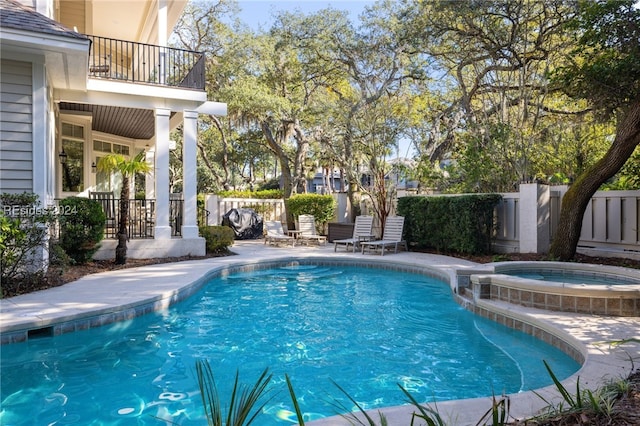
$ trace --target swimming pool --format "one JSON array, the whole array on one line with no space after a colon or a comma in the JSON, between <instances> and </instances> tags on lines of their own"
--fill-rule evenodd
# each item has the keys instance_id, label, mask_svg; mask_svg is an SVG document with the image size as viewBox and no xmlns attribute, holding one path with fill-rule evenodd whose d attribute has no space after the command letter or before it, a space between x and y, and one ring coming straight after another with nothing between
<instances>
[{"instance_id":1,"label":"swimming pool","mask_svg":"<svg viewBox=\"0 0 640 426\"><path fill-rule=\"evenodd\" d=\"M299 265L225 275L215 278L196 295L166 311L94 329L2 347L2 424L47 424L58 420L70 424L86 424L92 419L101 424L161 424L157 418L168 419L177 424L203 424L194 366L195 359L208 358L220 383L229 383L238 368L243 381L252 382L266 366L274 373L273 388L281 390L269 404L261 424L289 423L292 409L282 380L286 372L291 378L302 407L309 419L335 414L333 398L345 400L328 379L335 380L367 408L401 404L406 401L395 383L400 383L422 401L457 399L537 388L550 383L541 361L547 359L561 379L575 372L580 366L561 352L531 337L470 314L453 301L448 284L419 274L340 266ZM222 395L226 394L224 385L219 385Z\"/></svg>"}]
</instances>

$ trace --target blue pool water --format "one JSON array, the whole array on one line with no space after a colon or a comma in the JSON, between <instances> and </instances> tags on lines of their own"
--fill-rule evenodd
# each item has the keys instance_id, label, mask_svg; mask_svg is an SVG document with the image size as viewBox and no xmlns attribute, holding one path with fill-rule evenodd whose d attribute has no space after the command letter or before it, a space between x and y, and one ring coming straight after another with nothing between
<instances>
[{"instance_id":1,"label":"blue pool water","mask_svg":"<svg viewBox=\"0 0 640 426\"><path fill-rule=\"evenodd\" d=\"M330 380L334 380L366 408L403 404L407 401L397 385L402 385L420 401L460 399L533 389L552 383L541 360L547 360L558 377L564 378L577 371L579 365L560 351L529 336L473 315L456 304L446 283L417 274L351 267L306 266L270 269L215 278L196 295L166 311L91 330L37 339L1 347L1 398L0 425L64 424L69 425L205 425L195 370L196 359L209 359L225 406L234 374L239 371L241 383L252 384L267 366L273 375L269 402L255 425L289 424L296 420L284 380L285 373L290 376L306 421L336 414L336 405L353 406Z\"/></svg>"}]
</instances>

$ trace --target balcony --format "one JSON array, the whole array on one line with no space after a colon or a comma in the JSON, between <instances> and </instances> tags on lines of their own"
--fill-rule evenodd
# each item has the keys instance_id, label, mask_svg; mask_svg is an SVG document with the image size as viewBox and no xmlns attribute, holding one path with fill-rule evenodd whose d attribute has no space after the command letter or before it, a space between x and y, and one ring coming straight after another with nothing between
<instances>
[{"instance_id":1,"label":"balcony","mask_svg":"<svg viewBox=\"0 0 640 426\"><path fill-rule=\"evenodd\" d=\"M89 60L89 77L94 78L120 81L132 83L164 86L198 90L205 90L205 55L200 52L178 49L88 35L87 36L91 41Z\"/></svg>"}]
</instances>

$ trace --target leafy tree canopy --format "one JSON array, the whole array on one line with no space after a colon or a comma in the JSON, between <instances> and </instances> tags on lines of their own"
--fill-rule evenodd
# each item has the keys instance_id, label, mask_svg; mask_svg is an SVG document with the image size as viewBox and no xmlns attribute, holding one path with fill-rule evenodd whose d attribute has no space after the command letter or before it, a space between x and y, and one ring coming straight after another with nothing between
<instances>
[{"instance_id":1,"label":"leafy tree canopy","mask_svg":"<svg viewBox=\"0 0 640 426\"><path fill-rule=\"evenodd\" d=\"M621 108L626 108L640 97L640 10L634 4L636 0L581 0L579 5L581 12L576 19L567 24L568 30L576 33L575 47L570 64L560 68L555 76L555 83L571 97L588 100L594 108L607 116Z\"/></svg>"}]
</instances>

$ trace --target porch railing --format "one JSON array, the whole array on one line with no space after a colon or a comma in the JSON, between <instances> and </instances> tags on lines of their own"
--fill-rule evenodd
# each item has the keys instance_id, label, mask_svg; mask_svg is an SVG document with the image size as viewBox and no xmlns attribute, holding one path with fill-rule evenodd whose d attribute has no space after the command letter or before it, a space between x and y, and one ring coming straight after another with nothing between
<instances>
[{"instance_id":1,"label":"porch railing","mask_svg":"<svg viewBox=\"0 0 640 426\"><path fill-rule=\"evenodd\" d=\"M154 229L156 224L155 215L155 199L137 199L133 200L129 200L129 219L127 229L129 239L149 239L154 238ZM119 204L120 199L114 198L99 200L102 205L106 217L105 220L104 239L115 239L118 231L118 225L120 217ZM181 236L181 230L183 222L183 200L170 200L169 217L169 221L172 231L172 236ZM52 235L59 237L60 230L57 222L51 229ZM206 217L209 212L203 209L197 213ZM60 200L55 200L56 204Z\"/></svg>"},{"instance_id":2,"label":"porch railing","mask_svg":"<svg viewBox=\"0 0 640 426\"><path fill-rule=\"evenodd\" d=\"M135 83L139 83L204 90L205 86L205 55L199 52L95 36L87 35L91 42L89 61L89 77L125 81Z\"/></svg>"}]
</instances>

